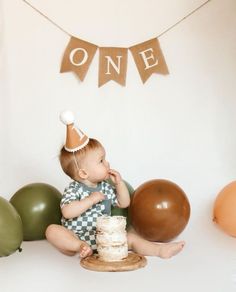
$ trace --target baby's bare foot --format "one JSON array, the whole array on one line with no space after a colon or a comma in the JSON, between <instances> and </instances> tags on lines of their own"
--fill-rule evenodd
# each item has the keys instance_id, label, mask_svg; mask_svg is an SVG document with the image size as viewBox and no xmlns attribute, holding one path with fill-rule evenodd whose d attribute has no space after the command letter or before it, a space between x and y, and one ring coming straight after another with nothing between
<instances>
[{"instance_id":1,"label":"baby's bare foot","mask_svg":"<svg viewBox=\"0 0 236 292\"><path fill-rule=\"evenodd\" d=\"M179 253L183 248L186 242L182 241L181 242L167 243L160 244L159 249L158 256L164 259L170 258L175 255Z\"/></svg>"},{"instance_id":2,"label":"baby's bare foot","mask_svg":"<svg viewBox=\"0 0 236 292\"><path fill-rule=\"evenodd\" d=\"M83 242L84 243L81 243L79 250L79 254L80 258L84 258L88 256L92 255L93 252L91 248L88 244Z\"/></svg>"}]
</instances>

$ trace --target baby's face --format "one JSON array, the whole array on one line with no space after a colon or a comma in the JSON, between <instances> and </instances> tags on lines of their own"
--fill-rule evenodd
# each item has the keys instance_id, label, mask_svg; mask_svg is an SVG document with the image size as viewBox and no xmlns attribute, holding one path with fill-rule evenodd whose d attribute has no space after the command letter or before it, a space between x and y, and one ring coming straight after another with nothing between
<instances>
[{"instance_id":1,"label":"baby's face","mask_svg":"<svg viewBox=\"0 0 236 292\"><path fill-rule=\"evenodd\" d=\"M93 149L88 151L83 159L82 158L81 164L81 168L82 168L87 172L88 176L88 180L93 183L96 183L109 178L109 174L110 166L108 162L106 161L105 157L106 155L105 150L103 147L99 147L95 149Z\"/></svg>"}]
</instances>

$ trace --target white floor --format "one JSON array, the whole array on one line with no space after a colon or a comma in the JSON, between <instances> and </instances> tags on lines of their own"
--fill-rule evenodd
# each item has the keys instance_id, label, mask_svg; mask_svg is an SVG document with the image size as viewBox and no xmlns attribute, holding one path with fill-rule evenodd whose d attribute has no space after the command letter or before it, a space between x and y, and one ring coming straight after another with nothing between
<instances>
[{"instance_id":1,"label":"white floor","mask_svg":"<svg viewBox=\"0 0 236 292\"><path fill-rule=\"evenodd\" d=\"M23 242L22 246L23 250L21 253L17 252L8 257L0 258L0 292L26 292L30 291L39 292L85 291L122 292L128 291L132 292L137 291L156 291L169 292L173 291L188 292L197 292L201 291L214 292L230 292L236 291L236 239L229 237L220 231L209 222L209 225L202 228L193 225L180 236L188 240L185 249L177 256L168 260L164 260L157 258L148 257L148 263L146 267L139 270L128 272L106 273L89 271L82 268L79 261L78 257L68 257L61 254L51 246L45 240L30 242Z\"/></svg>"}]
</instances>

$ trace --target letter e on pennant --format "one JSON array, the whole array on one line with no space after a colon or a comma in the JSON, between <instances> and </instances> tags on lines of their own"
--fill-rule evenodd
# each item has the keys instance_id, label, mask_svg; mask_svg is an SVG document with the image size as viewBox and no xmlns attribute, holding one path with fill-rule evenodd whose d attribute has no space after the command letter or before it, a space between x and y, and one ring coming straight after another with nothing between
<instances>
[{"instance_id":1,"label":"letter e on pennant","mask_svg":"<svg viewBox=\"0 0 236 292\"><path fill-rule=\"evenodd\" d=\"M142 80L144 84L150 76L154 73L158 73L164 75L169 74L167 66L163 55L157 38L150 40L131 47L129 48L132 54Z\"/></svg>"}]
</instances>

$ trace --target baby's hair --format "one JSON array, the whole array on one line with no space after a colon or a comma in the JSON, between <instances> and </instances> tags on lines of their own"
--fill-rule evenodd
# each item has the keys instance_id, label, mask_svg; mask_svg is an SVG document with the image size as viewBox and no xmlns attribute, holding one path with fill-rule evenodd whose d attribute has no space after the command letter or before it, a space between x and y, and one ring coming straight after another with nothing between
<instances>
[{"instance_id":1,"label":"baby's hair","mask_svg":"<svg viewBox=\"0 0 236 292\"><path fill-rule=\"evenodd\" d=\"M90 138L88 144L83 148L75 152L68 152L63 146L60 152L59 159L61 166L63 170L68 176L74 180L75 180L81 158L83 158L88 151L93 150L97 148L102 147L101 143L97 140L92 138Z\"/></svg>"}]
</instances>

